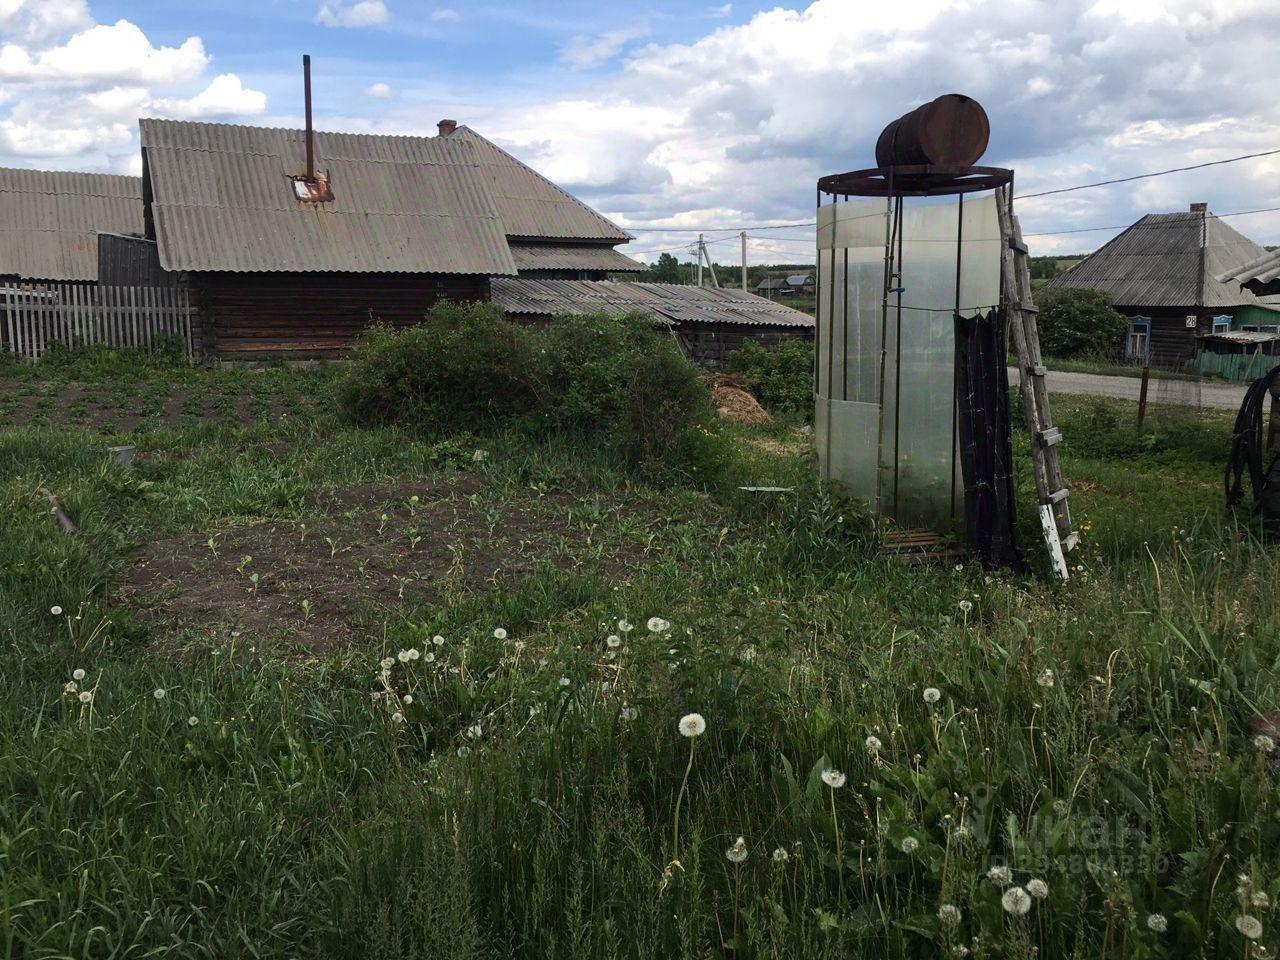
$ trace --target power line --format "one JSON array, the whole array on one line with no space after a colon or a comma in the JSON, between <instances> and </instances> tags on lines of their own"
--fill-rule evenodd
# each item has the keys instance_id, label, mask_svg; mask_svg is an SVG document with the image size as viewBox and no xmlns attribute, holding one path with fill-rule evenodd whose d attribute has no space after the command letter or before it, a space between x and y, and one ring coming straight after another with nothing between
<instances>
[{"instance_id":1,"label":"power line","mask_svg":"<svg viewBox=\"0 0 1280 960\"><path fill-rule=\"evenodd\" d=\"M1196 170L1219 165L1280 154L1280 148L1267 151L1244 155L1192 165L1108 180L1026 194L1017 195L1014 199L1028 199L1129 182L1176 173Z\"/></svg>"},{"instance_id":2,"label":"power line","mask_svg":"<svg viewBox=\"0 0 1280 960\"><path fill-rule=\"evenodd\" d=\"M1048 231L1024 234L1024 237L1051 236L1128 229L1159 229L1181 227L1185 226L1186 220L1176 220L1174 221L1163 221L1145 225L1139 223ZM1208 215L1220 219L1280 211L1280 206L1217 214L1209 211Z\"/></svg>"}]
</instances>

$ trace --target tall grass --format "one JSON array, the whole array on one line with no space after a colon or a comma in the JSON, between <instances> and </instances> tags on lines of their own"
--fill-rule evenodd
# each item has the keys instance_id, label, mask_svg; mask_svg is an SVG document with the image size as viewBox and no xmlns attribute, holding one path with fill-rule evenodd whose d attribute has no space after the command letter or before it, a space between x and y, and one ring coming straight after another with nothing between
<instances>
[{"instance_id":1,"label":"tall grass","mask_svg":"<svg viewBox=\"0 0 1280 960\"><path fill-rule=\"evenodd\" d=\"M794 490L775 496L686 488L621 472L578 441L497 436L432 440L299 417L279 428L194 425L136 434L141 462L129 472L107 460L100 436L31 428L0 433L0 657L0 940L8 956L645 957L1097 957L1247 956L1235 919L1248 911L1273 938L1272 908L1241 904L1237 874L1273 901L1278 893L1277 758L1255 745L1253 719L1276 710L1280 591L1275 552L1246 521L1222 514L1213 452L1225 422L1187 423L1182 437L1135 449L1102 407L1062 403L1065 463L1085 537L1070 584L951 567L901 568L876 553L874 524L812 480L804 457L762 456L751 433L730 431L741 471ZM584 497L623 490L651 505L648 560L620 576L547 567L522 580L382 614L354 652L318 657L247 634L172 634L141 620L115 591L134 547L174 532L307 514L319 488L464 469L485 474L481 499L573 491ZM1001 865L1015 886L1042 879L1049 893L1021 917L1002 908ZM673 850L672 820L690 752L676 721L693 711L703 715ZM83 529L70 537L53 523L45 490L54 494ZM304 394L324 376L278 372ZM737 866L725 854L740 835L749 855ZM848 775L837 789L820 777L832 768Z\"/></svg>"}]
</instances>

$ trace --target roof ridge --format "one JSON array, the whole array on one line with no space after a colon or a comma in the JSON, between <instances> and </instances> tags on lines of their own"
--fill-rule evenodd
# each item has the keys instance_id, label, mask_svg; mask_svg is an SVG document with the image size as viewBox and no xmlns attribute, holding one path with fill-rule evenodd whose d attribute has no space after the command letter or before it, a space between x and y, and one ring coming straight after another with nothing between
<instances>
[{"instance_id":1,"label":"roof ridge","mask_svg":"<svg viewBox=\"0 0 1280 960\"><path fill-rule=\"evenodd\" d=\"M225 128L305 134L305 127L279 126L264 126L260 125L173 119L157 117L138 117L139 127L143 124L159 124L175 126ZM442 138L427 135L325 130L316 128L313 133L331 136L358 137L376 139L424 140L435 141Z\"/></svg>"}]
</instances>

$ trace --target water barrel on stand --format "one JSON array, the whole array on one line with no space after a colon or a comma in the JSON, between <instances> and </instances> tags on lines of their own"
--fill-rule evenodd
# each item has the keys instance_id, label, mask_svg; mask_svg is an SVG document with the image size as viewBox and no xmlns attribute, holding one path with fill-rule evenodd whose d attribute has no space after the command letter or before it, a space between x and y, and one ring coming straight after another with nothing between
<instances>
[{"instance_id":1,"label":"water barrel on stand","mask_svg":"<svg viewBox=\"0 0 1280 960\"><path fill-rule=\"evenodd\" d=\"M913 164L966 167L975 164L985 151L989 141L990 128L986 112L976 100L959 94L946 94L913 110L886 126L878 138L875 151L877 164L882 167Z\"/></svg>"}]
</instances>

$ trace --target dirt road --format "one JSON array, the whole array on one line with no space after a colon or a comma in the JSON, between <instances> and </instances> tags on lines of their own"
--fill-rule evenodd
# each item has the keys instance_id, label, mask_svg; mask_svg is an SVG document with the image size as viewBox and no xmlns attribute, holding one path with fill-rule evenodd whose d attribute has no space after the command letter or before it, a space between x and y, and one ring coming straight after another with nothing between
<instances>
[{"instance_id":1,"label":"dirt road","mask_svg":"<svg viewBox=\"0 0 1280 960\"><path fill-rule=\"evenodd\" d=\"M1196 405L1198 400L1200 406L1224 409L1237 409L1243 399L1246 388L1244 384L1198 383L1186 381L1158 381L1153 377L1149 386L1148 400L1152 403L1179 405ZM1068 372L1049 371L1047 381L1050 392L1122 398L1136 401L1139 396L1141 379L1134 377L1113 376ZM1009 367L1010 384L1018 383L1018 370Z\"/></svg>"}]
</instances>

